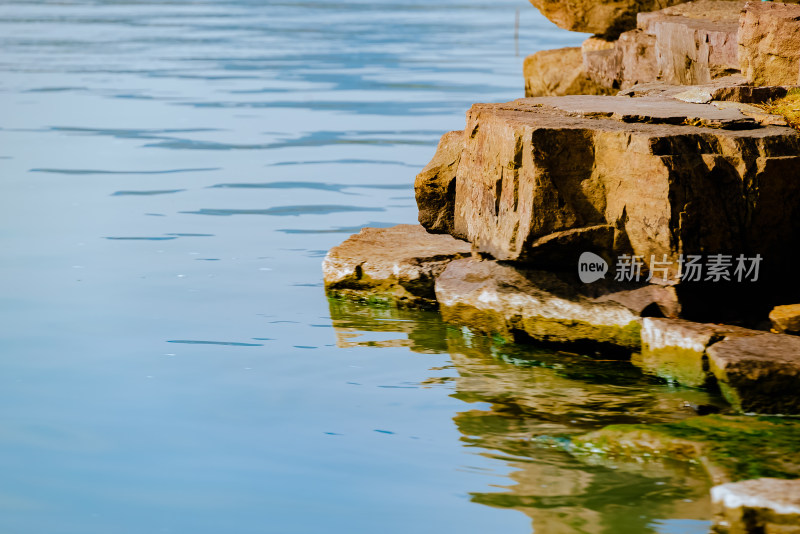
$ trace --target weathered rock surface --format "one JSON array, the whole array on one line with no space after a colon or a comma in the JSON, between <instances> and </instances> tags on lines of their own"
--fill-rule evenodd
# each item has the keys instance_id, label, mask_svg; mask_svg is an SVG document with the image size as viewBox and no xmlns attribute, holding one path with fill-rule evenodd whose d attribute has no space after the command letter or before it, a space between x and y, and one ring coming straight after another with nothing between
<instances>
[{"instance_id":1,"label":"weathered rock surface","mask_svg":"<svg viewBox=\"0 0 800 534\"><path fill-rule=\"evenodd\" d=\"M450 263L437 279L435 289L442 316L446 321L468 326L486 333L496 333L509 338L521 333L535 340L554 343L587 342L636 350L640 345L638 316L635 311L610 299L598 299L579 294L576 288L551 273L540 271L525 272L493 261L481 261L473 259L464 259Z\"/></svg>"},{"instance_id":2,"label":"weathered rock surface","mask_svg":"<svg viewBox=\"0 0 800 534\"><path fill-rule=\"evenodd\" d=\"M581 48L575 47L541 51L527 57L524 62L523 69L526 96L558 96L579 94L600 95L611 94L615 92L612 88L603 86L592 80L585 70L582 55Z\"/></svg>"},{"instance_id":3,"label":"weathered rock surface","mask_svg":"<svg viewBox=\"0 0 800 534\"><path fill-rule=\"evenodd\" d=\"M742 74L750 81L757 85L795 85L800 83L800 6L773 2L748 2L741 17L738 32L739 61Z\"/></svg>"},{"instance_id":4,"label":"weathered rock surface","mask_svg":"<svg viewBox=\"0 0 800 534\"><path fill-rule=\"evenodd\" d=\"M431 233L452 233L455 201L455 178L464 144L464 131L452 131L443 135L439 143L433 159L416 177L414 186L419 210L418 217L419 222Z\"/></svg>"},{"instance_id":5,"label":"weathered rock surface","mask_svg":"<svg viewBox=\"0 0 800 534\"><path fill-rule=\"evenodd\" d=\"M642 350L640 356L633 361L647 372L690 387L702 387L711 385L716 380L709 370L705 352L707 347L727 336L740 335L757 335L762 332L729 325L704 324L684 320L648 317L642 319Z\"/></svg>"},{"instance_id":6,"label":"weathered rock surface","mask_svg":"<svg viewBox=\"0 0 800 534\"><path fill-rule=\"evenodd\" d=\"M747 413L782 414L800 414L800 338L788 335L764 333L756 336L726 336L724 340L712 344L706 351L708 357L709 369L714 375L726 400L737 410Z\"/></svg>"},{"instance_id":7,"label":"weathered rock surface","mask_svg":"<svg viewBox=\"0 0 800 534\"><path fill-rule=\"evenodd\" d=\"M793 304L791 305L784 305L775 307L768 315L772 325L772 330L777 333L796 334L800 334L800 304Z\"/></svg>"},{"instance_id":8,"label":"weathered rock surface","mask_svg":"<svg viewBox=\"0 0 800 534\"><path fill-rule=\"evenodd\" d=\"M398 306L435 307L434 280L449 262L470 255L470 245L446 235L429 234L419 225L400 225L389 228L365 228L328 252L323 262L325 288L329 295L369 301L377 301Z\"/></svg>"},{"instance_id":9,"label":"weathered rock surface","mask_svg":"<svg viewBox=\"0 0 800 534\"><path fill-rule=\"evenodd\" d=\"M702 84L738 71L737 38L739 13L745 2L737 0L700 0L693 2L683 3L651 13L638 13L637 28L621 34L611 50L594 51L586 50L583 55L585 69L589 77L601 86L625 89L637 84L659 81L668 84Z\"/></svg>"},{"instance_id":10,"label":"weathered rock surface","mask_svg":"<svg viewBox=\"0 0 800 534\"><path fill-rule=\"evenodd\" d=\"M712 504L714 511L714 531L720 534L754 534L763 533L796 534L800 533L800 480L789 480L773 478L761 478L719 485L711 489Z\"/></svg>"},{"instance_id":11,"label":"weathered rock surface","mask_svg":"<svg viewBox=\"0 0 800 534\"><path fill-rule=\"evenodd\" d=\"M637 13L661 9L686 0L604 0L600 1L580 0L565 2L557 0L531 0L532 4L541 11L543 15L563 29L609 36L614 36L635 26Z\"/></svg>"},{"instance_id":12,"label":"weathered rock surface","mask_svg":"<svg viewBox=\"0 0 800 534\"><path fill-rule=\"evenodd\" d=\"M714 101L727 101L745 103L763 103L773 99L781 98L787 95L789 87L781 86L754 86L740 75L730 75L713 80L707 84L686 86L669 84L662 82L653 82L641 83L619 92L616 96L644 97L676 97L690 93L700 94L704 95L702 103Z\"/></svg>"},{"instance_id":13,"label":"weathered rock surface","mask_svg":"<svg viewBox=\"0 0 800 534\"><path fill-rule=\"evenodd\" d=\"M478 250L500 260L531 261L544 257L555 262L559 252L565 265L574 266L578 253L588 249L613 256L632 254L668 263L664 281L677 281L680 255L697 254L761 255L761 273L790 264L800 245L800 135L790 128L765 126L736 110L656 98L576 97L522 99L504 104L476 104L468 111L465 143L456 175L453 235L471 241Z\"/></svg>"}]
</instances>

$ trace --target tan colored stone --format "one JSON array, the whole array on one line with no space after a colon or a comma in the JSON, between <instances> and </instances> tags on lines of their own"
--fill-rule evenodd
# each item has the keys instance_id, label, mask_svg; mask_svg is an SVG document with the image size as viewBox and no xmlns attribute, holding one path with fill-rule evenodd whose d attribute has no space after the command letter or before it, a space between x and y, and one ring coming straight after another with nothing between
<instances>
[{"instance_id":1,"label":"tan colored stone","mask_svg":"<svg viewBox=\"0 0 800 534\"><path fill-rule=\"evenodd\" d=\"M720 534L800 534L800 480L789 480L773 478L761 478L713 486L711 494L714 517L713 531Z\"/></svg>"},{"instance_id":2,"label":"tan colored stone","mask_svg":"<svg viewBox=\"0 0 800 534\"><path fill-rule=\"evenodd\" d=\"M583 56L584 68L590 78L601 86L617 89L626 89L638 83L648 82L656 79L658 75L655 46L655 37L640 30L633 30L622 33L612 49L594 50L584 50Z\"/></svg>"},{"instance_id":3,"label":"tan colored stone","mask_svg":"<svg viewBox=\"0 0 800 534\"><path fill-rule=\"evenodd\" d=\"M701 91L709 93L712 101L727 101L743 103L754 103L759 104L772 100L782 98L787 94L789 87L777 86L766 86L758 87L751 84L740 75L732 75L713 80L707 84L691 86L684 86L669 84L660 81L656 82L641 83L619 92L617 96L641 97L645 96L656 97L674 97L688 91Z\"/></svg>"},{"instance_id":4,"label":"tan colored stone","mask_svg":"<svg viewBox=\"0 0 800 534\"><path fill-rule=\"evenodd\" d=\"M597 95L602 94L610 94L615 91L601 86L590 79L584 69L581 48L575 47L541 51L527 57L524 62L523 69L526 96L557 96L583 94Z\"/></svg>"},{"instance_id":5,"label":"tan colored stone","mask_svg":"<svg viewBox=\"0 0 800 534\"><path fill-rule=\"evenodd\" d=\"M623 348L630 350L640 347L638 315L630 309L614 301L593 299L580 294L574 285L568 284L554 274L542 271L523 271L492 261L481 261L473 259L464 259L450 263L437 279L435 289L442 316L446 321L468 326L486 333L498 333L506 337L513 337L515 333L522 333L535 340L553 343L572 343L579 342Z\"/></svg>"},{"instance_id":6,"label":"tan colored stone","mask_svg":"<svg viewBox=\"0 0 800 534\"><path fill-rule=\"evenodd\" d=\"M529 0L546 17L562 29L614 37L625 31L635 27L637 13L645 11L652 11L683 2L684 0L574 0L567 3L560 0Z\"/></svg>"},{"instance_id":7,"label":"tan colored stone","mask_svg":"<svg viewBox=\"0 0 800 534\"><path fill-rule=\"evenodd\" d=\"M789 335L765 333L752 336L728 336L723 340L713 344L707 350L710 371L714 374L726 399L737 409L746 413L781 414L800 414L800 338Z\"/></svg>"},{"instance_id":8,"label":"tan colored stone","mask_svg":"<svg viewBox=\"0 0 800 534\"><path fill-rule=\"evenodd\" d=\"M614 228L614 237L582 241L611 254L632 252L650 260L651 256L673 262L667 279L677 281L678 254L722 253L761 254L765 265L784 265L799 245L800 234L800 136L789 128L763 127L737 110L654 98L582 97L524 99L504 104L477 104L468 112L465 145L457 173L454 236L470 240L479 250L501 260L531 261L537 254L537 248L562 232L583 229L574 235L601 237L603 228ZM742 184L753 184L759 195L744 193ZM600 246L611 241L609 249Z\"/></svg>"},{"instance_id":9,"label":"tan colored stone","mask_svg":"<svg viewBox=\"0 0 800 534\"><path fill-rule=\"evenodd\" d=\"M455 183L456 173L464 145L464 131L452 131L443 135L438 145L433 158L428 164L416 177L414 186L416 199L419 211L418 220L430 233L452 233L452 227L455 197Z\"/></svg>"},{"instance_id":10,"label":"tan colored stone","mask_svg":"<svg viewBox=\"0 0 800 534\"><path fill-rule=\"evenodd\" d=\"M738 32L739 57L741 71L747 79L757 85L792 85L800 83L800 6L790 5L774 2L748 2L741 17Z\"/></svg>"},{"instance_id":11,"label":"tan colored stone","mask_svg":"<svg viewBox=\"0 0 800 534\"><path fill-rule=\"evenodd\" d=\"M775 307L769 314L769 318L771 322L773 332L791 334L800 334L800 304L795 304L791 305L784 305Z\"/></svg>"},{"instance_id":12,"label":"tan colored stone","mask_svg":"<svg viewBox=\"0 0 800 534\"><path fill-rule=\"evenodd\" d=\"M379 301L403 307L435 307L434 280L444 269L448 262L470 255L470 245L446 235L429 234L419 225L398 225L390 228L365 228L328 252L323 262L323 271L326 291L332 296L341 296L360 300Z\"/></svg>"},{"instance_id":13,"label":"tan colored stone","mask_svg":"<svg viewBox=\"0 0 800 534\"><path fill-rule=\"evenodd\" d=\"M656 58L660 80L672 84L687 85L708 83L715 78L736 72L739 68L737 44L738 20L744 1L716 0L701 0L671 7L654 13L639 13L638 18L638 28L655 37Z\"/></svg>"}]
</instances>

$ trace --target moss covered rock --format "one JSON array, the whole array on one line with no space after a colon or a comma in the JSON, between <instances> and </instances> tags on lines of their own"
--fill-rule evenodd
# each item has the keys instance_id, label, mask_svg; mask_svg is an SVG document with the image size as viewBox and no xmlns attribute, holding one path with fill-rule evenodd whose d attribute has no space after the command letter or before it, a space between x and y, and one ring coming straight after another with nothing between
<instances>
[{"instance_id":1,"label":"moss covered rock","mask_svg":"<svg viewBox=\"0 0 800 534\"><path fill-rule=\"evenodd\" d=\"M763 477L786 478L800 478L800 419L762 416L743 416L709 415L686 419L682 422L647 425L614 425L574 438L572 442L573 450L580 454L598 454L637 460L647 459L678 460L697 462L703 465L715 483L722 483Z\"/></svg>"}]
</instances>

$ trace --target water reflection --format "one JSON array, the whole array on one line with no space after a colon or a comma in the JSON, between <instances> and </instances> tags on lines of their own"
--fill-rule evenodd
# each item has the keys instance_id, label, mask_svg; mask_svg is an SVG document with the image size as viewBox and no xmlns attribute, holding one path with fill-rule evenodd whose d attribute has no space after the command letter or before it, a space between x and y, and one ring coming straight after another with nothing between
<instances>
[{"instance_id":1,"label":"water reflection","mask_svg":"<svg viewBox=\"0 0 800 534\"><path fill-rule=\"evenodd\" d=\"M472 502L520 511L531 517L533 530L550 534L585 533L706 532L709 522L708 482L699 467L680 463L615 463L593 459L577 459L558 444L571 434L584 432L610 424L673 421L694 415L684 404L721 404L719 399L705 392L669 386L646 376L628 362L606 360L530 346L511 345L444 324L435 313L369 307L331 299L330 310L338 347L406 347L418 353L449 353L452 361L451 376L431 378L418 386L453 388L452 396L466 403L453 419L464 445L511 468L508 481L470 492Z\"/></svg>"}]
</instances>

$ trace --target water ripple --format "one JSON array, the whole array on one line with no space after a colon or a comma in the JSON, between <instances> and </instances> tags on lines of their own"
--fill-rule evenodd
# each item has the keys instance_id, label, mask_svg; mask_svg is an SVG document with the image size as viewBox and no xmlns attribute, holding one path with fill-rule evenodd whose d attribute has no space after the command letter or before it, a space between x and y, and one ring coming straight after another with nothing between
<instances>
[{"instance_id":1,"label":"water ripple","mask_svg":"<svg viewBox=\"0 0 800 534\"><path fill-rule=\"evenodd\" d=\"M32 172L49 173L71 175L155 175L194 172L213 171L220 170L220 168L216 167L214 168L186 168L146 171L121 171L99 170L77 169L34 168L28 171ZM123 194L138 194L135 192L128 192Z\"/></svg>"},{"instance_id":2,"label":"water ripple","mask_svg":"<svg viewBox=\"0 0 800 534\"><path fill-rule=\"evenodd\" d=\"M182 211L178 213L217 216L250 215L287 216L312 215L324 215L342 212L381 212L386 210L383 208L373 208L339 205L299 205L295 206L281 206L263 209L202 209L195 211Z\"/></svg>"},{"instance_id":3,"label":"water ripple","mask_svg":"<svg viewBox=\"0 0 800 534\"><path fill-rule=\"evenodd\" d=\"M167 340L168 343L191 344L212 345L235 346L246 346L248 347L263 346L263 344L247 343L236 342L216 341L194 340Z\"/></svg>"}]
</instances>

